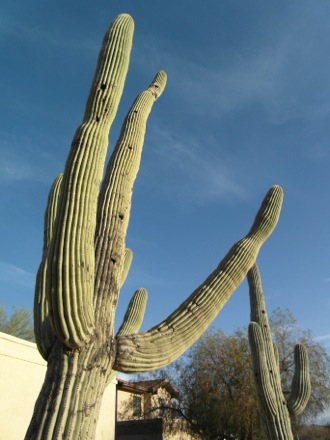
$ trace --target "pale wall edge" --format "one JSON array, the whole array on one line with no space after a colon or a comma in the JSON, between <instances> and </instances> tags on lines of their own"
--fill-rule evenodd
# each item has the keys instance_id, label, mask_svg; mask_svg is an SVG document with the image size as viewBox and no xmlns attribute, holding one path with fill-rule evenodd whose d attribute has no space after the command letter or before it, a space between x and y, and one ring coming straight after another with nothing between
<instances>
[{"instance_id":1,"label":"pale wall edge","mask_svg":"<svg viewBox=\"0 0 330 440\"><path fill-rule=\"evenodd\" d=\"M0 439L13 440L18 440L23 439L32 415L35 402L41 388L44 378L46 370L46 363L39 353L36 344L0 332ZM115 422L116 381L115 378L107 388L102 401L101 410L97 429L96 440L114 440Z\"/></svg>"}]
</instances>

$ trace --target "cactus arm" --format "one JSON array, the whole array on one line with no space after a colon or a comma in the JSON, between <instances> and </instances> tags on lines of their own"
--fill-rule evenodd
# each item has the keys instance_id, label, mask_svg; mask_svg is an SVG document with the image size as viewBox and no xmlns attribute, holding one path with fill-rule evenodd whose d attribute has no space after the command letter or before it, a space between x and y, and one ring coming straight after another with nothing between
<instances>
[{"instance_id":1,"label":"cactus arm","mask_svg":"<svg viewBox=\"0 0 330 440\"><path fill-rule=\"evenodd\" d=\"M129 304L122 323L116 335L122 335L134 333L138 332L141 326L143 321L146 308L147 299L148 295L146 290L141 288L136 291L132 297Z\"/></svg>"},{"instance_id":2,"label":"cactus arm","mask_svg":"<svg viewBox=\"0 0 330 440\"><path fill-rule=\"evenodd\" d=\"M52 325L57 336L67 347L76 348L82 346L87 342L94 328L93 300L94 280L94 239L96 224L96 209L100 182L103 174L103 166L107 149L109 130L117 110L128 68L134 25L130 16L123 14L114 20L104 38L94 78L87 103L83 121L76 131L64 171L61 195L59 201L58 213L54 227L54 236L49 250L48 261L49 290L47 294Z\"/></svg>"},{"instance_id":3,"label":"cactus arm","mask_svg":"<svg viewBox=\"0 0 330 440\"><path fill-rule=\"evenodd\" d=\"M135 100L126 117L118 140L106 170L100 193L97 225L95 244L95 260L96 264L94 304L95 312L95 319L98 324L98 328L105 332L109 329L113 330L114 318L123 271L125 242L125 238L129 219L133 186L140 164L147 120L153 105L165 88L167 77L165 72L161 71L156 75L148 89L142 92Z\"/></svg>"},{"instance_id":4,"label":"cactus arm","mask_svg":"<svg viewBox=\"0 0 330 440\"><path fill-rule=\"evenodd\" d=\"M162 323L146 332L139 334L117 336L117 353L114 368L119 371L130 373L134 372L151 371L162 367L172 362L197 340L214 319L232 294L245 277L247 272L254 263L261 246L276 226L279 217L283 196L282 188L274 186L268 192L258 212L253 225L247 236L233 246L211 275L191 295L187 300Z\"/></svg>"},{"instance_id":5,"label":"cactus arm","mask_svg":"<svg viewBox=\"0 0 330 440\"><path fill-rule=\"evenodd\" d=\"M49 245L51 241L53 233L53 229L56 217L58 202L63 175L61 173L55 180L51 188L48 199L44 222L44 236L42 260L37 273L36 282L34 301L34 330L38 349L43 358L47 360L50 352L56 340L56 337L50 323L49 317L48 302L46 296L46 285L47 279L46 275L47 271L47 256Z\"/></svg>"},{"instance_id":6,"label":"cactus arm","mask_svg":"<svg viewBox=\"0 0 330 440\"><path fill-rule=\"evenodd\" d=\"M125 250L124 258L123 269L121 275L121 281L120 286L121 288L124 284L128 275L131 265L133 257L133 253L131 249L127 248Z\"/></svg>"},{"instance_id":7,"label":"cactus arm","mask_svg":"<svg viewBox=\"0 0 330 440\"><path fill-rule=\"evenodd\" d=\"M138 332L141 326L143 321L146 308L147 298L148 297L146 289L138 289L134 294L131 299L126 312L122 323L116 335L123 335ZM107 382L108 385L117 374L117 371L113 370L112 371Z\"/></svg>"},{"instance_id":8,"label":"cactus arm","mask_svg":"<svg viewBox=\"0 0 330 440\"><path fill-rule=\"evenodd\" d=\"M249 340L251 348L255 381L258 395L262 402L264 407L269 415L271 417L275 416L277 408L274 391L271 385L271 381L270 376L271 372L268 367L266 350L261 327L255 322L250 322L248 330Z\"/></svg>"},{"instance_id":9,"label":"cactus arm","mask_svg":"<svg viewBox=\"0 0 330 440\"><path fill-rule=\"evenodd\" d=\"M295 369L291 387L291 392L287 402L289 411L291 415L297 416L301 414L304 410L307 404L311 394L311 385L309 371L309 365L308 354L305 346L301 344L297 344L294 351Z\"/></svg>"}]
</instances>

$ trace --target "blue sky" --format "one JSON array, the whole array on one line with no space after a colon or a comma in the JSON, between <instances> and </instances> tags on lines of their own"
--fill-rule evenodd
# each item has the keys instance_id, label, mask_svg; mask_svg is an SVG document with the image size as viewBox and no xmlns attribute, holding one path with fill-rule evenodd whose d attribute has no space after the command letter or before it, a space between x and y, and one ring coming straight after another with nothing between
<instances>
[{"instance_id":1,"label":"blue sky","mask_svg":"<svg viewBox=\"0 0 330 440\"><path fill-rule=\"evenodd\" d=\"M311 329L315 337L330 348L330 267L329 149L330 129L330 2L319 0L315 3L303 0L280 1L240 0L97 1L36 1L15 2L3 0L1 4L0 25L1 68L0 73L0 207L0 301L9 312L12 305L32 308L35 275L41 257L44 211L50 185L63 168L73 134L81 120L101 41L108 25L117 14L128 11L135 20L135 36L130 68L118 117L110 135L110 150L115 143L122 120L134 97L148 85L156 72L162 68L168 75L167 89L154 107L149 123L140 172L135 187L127 244L134 252L133 267L122 291L118 312L118 326L131 294L139 287L145 287L150 294L143 330L161 321L191 293L215 267L232 245L247 233L263 197L271 185L278 184L284 188L285 198L279 225L260 253L258 260L269 313L277 307L290 309L301 327ZM213 324L228 332L249 323L248 290L246 280L235 293Z\"/></svg>"}]
</instances>

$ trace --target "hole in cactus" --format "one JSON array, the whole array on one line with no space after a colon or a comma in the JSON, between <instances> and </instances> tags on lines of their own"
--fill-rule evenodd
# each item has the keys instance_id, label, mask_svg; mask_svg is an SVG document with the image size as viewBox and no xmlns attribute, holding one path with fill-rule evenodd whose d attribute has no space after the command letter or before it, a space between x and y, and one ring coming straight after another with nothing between
<instances>
[{"instance_id":1,"label":"hole in cactus","mask_svg":"<svg viewBox=\"0 0 330 440\"><path fill-rule=\"evenodd\" d=\"M96 118L96 122L99 122L100 121L100 117L98 116L96 116L95 120Z\"/></svg>"},{"instance_id":2,"label":"hole in cactus","mask_svg":"<svg viewBox=\"0 0 330 440\"><path fill-rule=\"evenodd\" d=\"M130 145L127 145L127 149L131 150L134 148Z\"/></svg>"},{"instance_id":3,"label":"hole in cactus","mask_svg":"<svg viewBox=\"0 0 330 440\"><path fill-rule=\"evenodd\" d=\"M265 312L266 314L265 310L262 310L263 315Z\"/></svg>"},{"instance_id":4,"label":"hole in cactus","mask_svg":"<svg viewBox=\"0 0 330 440\"><path fill-rule=\"evenodd\" d=\"M102 91L106 90L106 84L102 84L100 88Z\"/></svg>"},{"instance_id":5,"label":"hole in cactus","mask_svg":"<svg viewBox=\"0 0 330 440\"><path fill-rule=\"evenodd\" d=\"M112 257L111 260L111 261L114 265L116 263L116 259Z\"/></svg>"},{"instance_id":6,"label":"hole in cactus","mask_svg":"<svg viewBox=\"0 0 330 440\"><path fill-rule=\"evenodd\" d=\"M125 219L124 218L124 214L120 213L118 214L120 215L118 215L121 220Z\"/></svg>"}]
</instances>

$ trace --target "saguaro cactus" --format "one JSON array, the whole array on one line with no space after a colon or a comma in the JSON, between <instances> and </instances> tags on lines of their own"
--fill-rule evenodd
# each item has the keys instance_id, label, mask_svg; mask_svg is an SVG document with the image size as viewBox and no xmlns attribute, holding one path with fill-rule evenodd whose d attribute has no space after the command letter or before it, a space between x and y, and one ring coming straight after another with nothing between
<instances>
[{"instance_id":1,"label":"saguaro cactus","mask_svg":"<svg viewBox=\"0 0 330 440\"><path fill-rule=\"evenodd\" d=\"M244 278L255 260L261 246L276 226L282 203L282 189L276 186L269 190L246 237L234 245L218 266L181 306L159 325L141 334L136 333L142 321L146 300L146 291L138 290L131 301L119 332L114 335L114 319L120 288L129 270L133 254L124 246L129 217L133 184L139 167L147 119L153 104L163 91L167 75L162 71L157 74L149 88L137 97L126 117L119 138L102 179L110 126L115 115L122 91L128 66L133 32L133 19L124 13L114 20L105 36L82 123L76 130L63 174L55 182L50 193L46 212L43 257L37 276L35 302L35 328L38 348L48 364L45 380L25 439L93 439L101 400L105 388L115 371L130 372L151 371L172 362L190 346L203 333Z\"/></svg>"},{"instance_id":2,"label":"saguaro cactus","mask_svg":"<svg viewBox=\"0 0 330 440\"><path fill-rule=\"evenodd\" d=\"M292 382L291 392L287 400L282 391L277 347L273 344L271 332L269 326L259 271L256 262L249 271L247 276L250 292L251 318L251 322L249 326L249 337L252 354L254 373L254 377L262 415L262 420L266 430L268 439L273 440L293 440L290 415L296 416L302 413L306 406L310 396L311 388L309 374L309 366L307 350L302 344L297 344L294 351L295 371Z\"/></svg>"}]
</instances>

